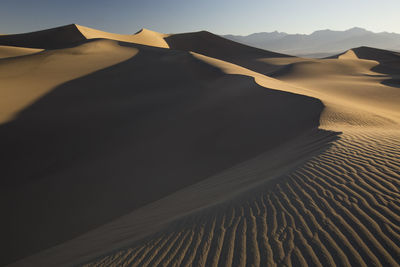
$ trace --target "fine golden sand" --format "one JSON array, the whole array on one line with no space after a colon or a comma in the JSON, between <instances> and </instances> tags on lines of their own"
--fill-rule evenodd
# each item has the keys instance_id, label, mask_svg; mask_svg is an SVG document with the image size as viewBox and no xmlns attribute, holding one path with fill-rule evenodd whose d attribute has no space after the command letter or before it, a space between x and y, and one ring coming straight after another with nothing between
<instances>
[{"instance_id":1,"label":"fine golden sand","mask_svg":"<svg viewBox=\"0 0 400 267\"><path fill-rule=\"evenodd\" d=\"M0 139L2 167L2 208L5 218L1 223L4 239L0 263L12 266L368 266L398 266L400 262L400 95L400 53L365 47L355 48L335 57L320 59L299 58L248 47L206 32L169 35L143 30L134 35L111 34L77 25L69 25L40 32L0 37Z\"/></svg>"}]
</instances>

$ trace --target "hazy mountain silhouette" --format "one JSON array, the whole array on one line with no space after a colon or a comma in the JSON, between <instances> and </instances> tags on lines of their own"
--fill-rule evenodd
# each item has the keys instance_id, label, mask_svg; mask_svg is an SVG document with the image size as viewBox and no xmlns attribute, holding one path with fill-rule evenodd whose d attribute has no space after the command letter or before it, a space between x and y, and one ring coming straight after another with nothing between
<instances>
[{"instance_id":1,"label":"hazy mountain silhouette","mask_svg":"<svg viewBox=\"0 0 400 267\"><path fill-rule=\"evenodd\" d=\"M376 33L361 28L355 27L345 31L322 30L316 31L311 34L289 34L281 32L264 32L251 34L246 36L230 35L224 35L224 37L238 42L260 48L287 54L298 55L309 55L319 57L327 56L356 47L365 46L391 50L400 50L400 34L384 32Z\"/></svg>"}]
</instances>

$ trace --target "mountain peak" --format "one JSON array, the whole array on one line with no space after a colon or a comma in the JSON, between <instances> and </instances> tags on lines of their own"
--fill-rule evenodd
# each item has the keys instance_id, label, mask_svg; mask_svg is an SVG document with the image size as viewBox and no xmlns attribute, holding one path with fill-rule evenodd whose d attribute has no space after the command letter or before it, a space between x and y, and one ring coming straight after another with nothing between
<instances>
[{"instance_id":1,"label":"mountain peak","mask_svg":"<svg viewBox=\"0 0 400 267\"><path fill-rule=\"evenodd\" d=\"M365 29L360 27L355 27L351 28L345 31L350 32L356 32L360 33L365 32L369 32Z\"/></svg>"}]
</instances>

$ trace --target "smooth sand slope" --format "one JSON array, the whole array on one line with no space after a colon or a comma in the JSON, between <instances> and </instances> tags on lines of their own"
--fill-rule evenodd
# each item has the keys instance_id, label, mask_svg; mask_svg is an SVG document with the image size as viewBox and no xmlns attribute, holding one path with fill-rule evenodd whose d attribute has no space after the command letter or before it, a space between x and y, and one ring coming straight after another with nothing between
<instances>
[{"instance_id":1,"label":"smooth sand slope","mask_svg":"<svg viewBox=\"0 0 400 267\"><path fill-rule=\"evenodd\" d=\"M113 36L80 26L80 34L92 35L73 47L46 51L30 55L0 60L0 74L7 86L0 85L0 92L14 101L1 110L4 119L0 129L2 171L2 204L6 220L1 221L4 239L2 264L14 262L11 266L64 266L84 264L91 266L382 266L398 266L400 262L400 192L400 126L400 91L396 85L400 72L399 55L392 52L361 47L329 59L311 59L291 57L240 45L206 32L164 36L169 48L161 48L160 34L148 35L145 46ZM35 66L19 73L17 66ZM61 66L65 62L72 62L51 72L45 69ZM20 94L15 91L24 87L26 91Z\"/></svg>"},{"instance_id":2,"label":"smooth sand slope","mask_svg":"<svg viewBox=\"0 0 400 267\"><path fill-rule=\"evenodd\" d=\"M7 58L15 57L20 56L32 54L37 53L42 51L42 49L37 49L27 48L8 46L0 46L0 59Z\"/></svg>"}]
</instances>

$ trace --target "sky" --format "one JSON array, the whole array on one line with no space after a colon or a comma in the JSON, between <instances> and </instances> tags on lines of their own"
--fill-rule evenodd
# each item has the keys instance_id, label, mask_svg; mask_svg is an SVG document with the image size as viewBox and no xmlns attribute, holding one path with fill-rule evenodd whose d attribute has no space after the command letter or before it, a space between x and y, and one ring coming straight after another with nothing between
<instances>
[{"instance_id":1,"label":"sky","mask_svg":"<svg viewBox=\"0 0 400 267\"><path fill-rule=\"evenodd\" d=\"M328 29L335 30L344 30L354 27L361 27L376 32L386 31L400 33L400 0L269 0L122 0L71 0L67 1L53 0L0 0L0 34L29 32L73 23L106 31L125 34L132 34L143 28L166 33L175 33L205 30L218 34L230 34L245 35L257 32L265 32L278 31L290 33L302 33L309 34L316 30Z\"/></svg>"}]
</instances>

